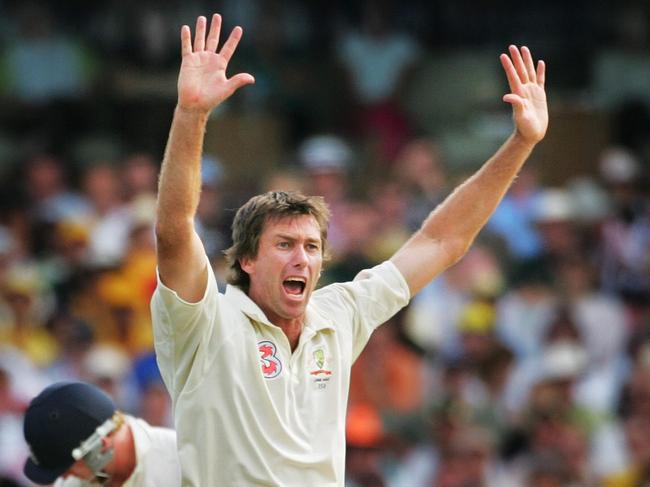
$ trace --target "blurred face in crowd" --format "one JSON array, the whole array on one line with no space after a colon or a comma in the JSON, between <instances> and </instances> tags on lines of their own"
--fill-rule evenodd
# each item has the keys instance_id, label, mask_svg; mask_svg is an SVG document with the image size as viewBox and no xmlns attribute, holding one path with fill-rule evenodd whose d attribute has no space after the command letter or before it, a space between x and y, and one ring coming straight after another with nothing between
<instances>
[{"instance_id":1,"label":"blurred face in crowd","mask_svg":"<svg viewBox=\"0 0 650 487\"><path fill-rule=\"evenodd\" d=\"M310 191L313 194L322 195L329 204L334 204L343 199L346 191L346 174L342 170L334 168L330 168L312 171L309 173Z\"/></svg>"},{"instance_id":2,"label":"blurred face in crowd","mask_svg":"<svg viewBox=\"0 0 650 487\"><path fill-rule=\"evenodd\" d=\"M572 220L564 219L551 219L536 223L543 240L544 245L548 252L554 255L566 255L575 252L577 248L577 240L576 236L578 233L575 225Z\"/></svg>"},{"instance_id":3,"label":"blurred face in crowd","mask_svg":"<svg viewBox=\"0 0 650 487\"><path fill-rule=\"evenodd\" d=\"M420 139L416 139L405 146L401 153L398 156L396 162L399 177L408 184L418 187L428 192L442 191L446 185L446 177L439 149L435 144L427 140Z\"/></svg>"},{"instance_id":4,"label":"blurred face in crowd","mask_svg":"<svg viewBox=\"0 0 650 487\"><path fill-rule=\"evenodd\" d=\"M646 468L650 467L650 437L648 433L650 430L650 418L642 416L635 416L627 420L625 427L628 444L633 458L638 467L645 466Z\"/></svg>"},{"instance_id":5,"label":"blurred face in crowd","mask_svg":"<svg viewBox=\"0 0 650 487\"><path fill-rule=\"evenodd\" d=\"M387 181L378 186L372 193L372 203L381 216L382 223L385 225L402 225L405 220L407 208L407 202L405 193L402 186L393 181Z\"/></svg>"},{"instance_id":6,"label":"blurred face in crowd","mask_svg":"<svg viewBox=\"0 0 650 487\"><path fill-rule=\"evenodd\" d=\"M60 161L53 157L48 155L42 155L34 158L28 162L27 167L26 183L31 197L37 200L42 200L55 195L61 191L64 185L64 177Z\"/></svg>"},{"instance_id":7,"label":"blurred face in crowd","mask_svg":"<svg viewBox=\"0 0 650 487\"><path fill-rule=\"evenodd\" d=\"M642 415L646 417L650 417L650 369L646 369L645 367L638 367L633 373L629 386L630 408L635 414Z\"/></svg>"},{"instance_id":8,"label":"blurred face in crowd","mask_svg":"<svg viewBox=\"0 0 650 487\"><path fill-rule=\"evenodd\" d=\"M111 166L107 164L100 164L90 168L84 176L83 188L86 194L91 201L97 211L101 214L109 210L120 203L121 195L120 184L116 170Z\"/></svg>"},{"instance_id":9,"label":"blurred face in crowd","mask_svg":"<svg viewBox=\"0 0 650 487\"><path fill-rule=\"evenodd\" d=\"M576 258L568 259L559 266L560 285L569 297L579 297L590 291L593 286L594 276L595 272L587 261Z\"/></svg>"},{"instance_id":10,"label":"blurred face in crowd","mask_svg":"<svg viewBox=\"0 0 650 487\"><path fill-rule=\"evenodd\" d=\"M562 476L553 472L545 472L536 472L535 473L530 480L527 485L527 487L562 487L566 485Z\"/></svg>"},{"instance_id":11,"label":"blurred face in crowd","mask_svg":"<svg viewBox=\"0 0 650 487\"><path fill-rule=\"evenodd\" d=\"M372 240L376 235L376 229L379 222L379 216L374 208L369 203L358 201L346 205L346 210L342 215L342 220L341 225L346 235L345 250L347 253L358 254L363 254L367 252Z\"/></svg>"},{"instance_id":12,"label":"blurred face in crowd","mask_svg":"<svg viewBox=\"0 0 650 487\"><path fill-rule=\"evenodd\" d=\"M537 169L527 165L522 169L510 188L509 192L512 197L516 199L520 199L528 197L534 194L534 191L538 188Z\"/></svg>"},{"instance_id":13,"label":"blurred face in crowd","mask_svg":"<svg viewBox=\"0 0 650 487\"><path fill-rule=\"evenodd\" d=\"M461 341L464 353L471 364L479 364L488 358L494 349L495 342L491 334L487 332L477 331L464 331L461 335Z\"/></svg>"},{"instance_id":14,"label":"blurred face in crowd","mask_svg":"<svg viewBox=\"0 0 650 487\"><path fill-rule=\"evenodd\" d=\"M166 390L162 384L151 384L145 390L141 398L141 416L150 424L154 426L166 426L170 415L170 400Z\"/></svg>"},{"instance_id":15,"label":"blurred face in crowd","mask_svg":"<svg viewBox=\"0 0 650 487\"><path fill-rule=\"evenodd\" d=\"M128 191L132 197L139 194L156 193L158 169L151 155L143 153L141 154L135 154L129 158L126 162L122 172L122 179Z\"/></svg>"}]
</instances>

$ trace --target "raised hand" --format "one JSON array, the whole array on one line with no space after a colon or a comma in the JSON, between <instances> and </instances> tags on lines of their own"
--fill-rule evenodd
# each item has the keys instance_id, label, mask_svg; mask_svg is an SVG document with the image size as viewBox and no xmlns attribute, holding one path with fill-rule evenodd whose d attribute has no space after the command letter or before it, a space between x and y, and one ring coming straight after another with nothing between
<instances>
[{"instance_id":1,"label":"raised hand","mask_svg":"<svg viewBox=\"0 0 650 487\"><path fill-rule=\"evenodd\" d=\"M545 135L548 124L548 113L546 97L544 86L545 80L545 62L540 60L535 68L531 54L528 48L524 46L520 50L512 44L509 48L510 56L501 53L500 60L506 74L511 93L504 95L503 100L512 105L517 134L526 141L534 144L540 141Z\"/></svg>"},{"instance_id":2,"label":"raised hand","mask_svg":"<svg viewBox=\"0 0 650 487\"><path fill-rule=\"evenodd\" d=\"M240 26L235 27L219 52L217 52L221 27L221 18L220 14L213 14L209 32L206 39L206 18L202 16L197 18L194 44L192 45L190 28L185 24L181 29L181 41L182 61L178 81L178 107L185 110L208 112L232 95L236 90L245 85L254 83L254 77L247 73L239 73L227 79L226 70L229 62L242 36L242 30Z\"/></svg>"}]
</instances>

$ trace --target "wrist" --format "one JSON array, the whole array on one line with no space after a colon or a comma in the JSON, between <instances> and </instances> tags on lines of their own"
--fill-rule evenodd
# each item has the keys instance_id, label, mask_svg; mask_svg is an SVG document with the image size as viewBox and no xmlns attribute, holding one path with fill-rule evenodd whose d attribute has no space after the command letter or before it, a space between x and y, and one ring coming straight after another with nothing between
<instances>
[{"instance_id":1,"label":"wrist","mask_svg":"<svg viewBox=\"0 0 650 487\"><path fill-rule=\"evenodd\" d=\"M519 131L515 130L515 132L511 135L510 139L512 143L522 148L527 150L532 151L539 141L540 140L532 140L529 138L522 135Z\"/></svg>"},{"instance_id":2,"label":"wrist","mask_svg":"<svg viewBox=\"0 0 650 487\"><path fill-rule=\"evenodd\" d=\"M175 116L189 117L207 120L210 114L211 110L206 110L202 108L184 106L178 103L175 108Z\"/></svg>"}]
</instances>

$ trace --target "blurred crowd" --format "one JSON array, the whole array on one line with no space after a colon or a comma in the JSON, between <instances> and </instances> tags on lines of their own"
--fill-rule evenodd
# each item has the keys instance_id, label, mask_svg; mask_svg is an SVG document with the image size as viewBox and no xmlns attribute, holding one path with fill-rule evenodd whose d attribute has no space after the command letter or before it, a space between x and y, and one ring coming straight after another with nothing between
<instances>
[{"instance_id":1,"label":"blurred crowd","mask_svg":"<svg viewBox=\"0 0 650 487\"><path fill-rule=\"evenodd\" d=\"M326 265L321 284L354 278L358 271L390 257L427 215L511 130L506 107L498 107L505 88L496 58L509 42L526 42L548 59L552 131L555 107L569 105L606 120L606 130L583 136L596 153L567 173L549 155L577 149L572 145L557 147L528 164L465 258L426 288L389 323L379 328L353 368L348 419L347 486L408 487L642 487L650 485L650 11L642 0L597 7L585 1L518 7L512 1L477 17L467 14L473 2L364 1L354 2L243 1L127 2L34 2L0 0L0 371L0 486L28 485L21 468L29 451L22 438L22 415L30 399L51 382L70 379L92 382L109 392L121 409L157 425L171 426L170 404L153 355L149 300L156 284L153 230L158 169L174 104L179 25L216 8L230 25L243 24L246 37L232 69L252 72L258 82L235 96L212 120L228 137L208 131L202 169L202 191L196 224L221 286L226 285L222 251L230 245L229 227L235 209L250 196L264 190L297 190L324 196L333 213L329 234L333 257ZM265 141L252 165L246 148ZM572 140L583 135L579 130L551 140Z\"/></svg>"}]
</instances>

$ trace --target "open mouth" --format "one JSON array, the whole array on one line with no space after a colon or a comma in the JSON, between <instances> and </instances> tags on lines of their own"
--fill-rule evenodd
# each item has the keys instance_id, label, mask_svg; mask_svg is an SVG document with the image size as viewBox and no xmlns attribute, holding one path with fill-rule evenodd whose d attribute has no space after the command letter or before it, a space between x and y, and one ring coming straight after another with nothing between
<instances>
[{"instance_id":1,"label":"open mouth","mask_svg":"<svg viewBox=\"0 0 650 487\"><path fill-rule=\"evenodd\" d=\"M304 278L292 277L283 281L283 287L285 291L288 295L297 296L302 296L304 292L306 286L306 282Z\"/></svg>"}]
</instances>

